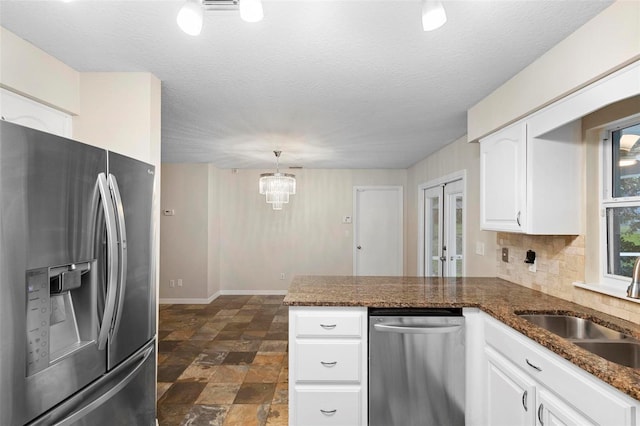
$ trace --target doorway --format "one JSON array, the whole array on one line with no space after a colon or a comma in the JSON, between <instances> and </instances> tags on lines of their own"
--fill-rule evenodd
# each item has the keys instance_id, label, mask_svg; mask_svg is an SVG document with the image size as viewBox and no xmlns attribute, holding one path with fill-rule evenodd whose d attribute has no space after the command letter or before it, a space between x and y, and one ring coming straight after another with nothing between
<instances>
[{"instance_id":1,"label":"doorway","mask_svg":"<svg viewBox=\"0 0 640 426\"><path fill-rule=\"evenodd\" d=\"M353 269L356 276L403 276L403 186L385 186L365 187L355 186L354 191L354 265Z\"/></svg>"},{"instance_id":2,"label":"doorway","mask_svg":"<svg viewBox=\"0 0 640 426\"><path fill-rule=\"evenodd\" d=\"M419 187L420 214L419 212L420 228L418 270L419 276L427 276L450 277L463 276L465 269L464 242L465 214L465 173L461 172L436 181L430 182Z\"/></svg>"}]
</instances>

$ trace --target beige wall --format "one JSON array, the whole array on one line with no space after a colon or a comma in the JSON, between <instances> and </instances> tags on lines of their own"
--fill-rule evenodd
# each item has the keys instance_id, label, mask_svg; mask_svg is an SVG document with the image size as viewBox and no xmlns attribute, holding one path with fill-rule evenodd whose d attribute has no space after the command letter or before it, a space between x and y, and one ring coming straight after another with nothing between
<instances>
[{"instance_id":1,"label":"beige wall","mask_svg":"<svg viewBox=\"0 0 640 426\"><path fill-rule=\"evenodd\" d=\"M155 145L159 146L160 86L159 79L148 73L80 73L80 115L73 117L73 137L77 140L114 151L147 162L152 162L152 152L157 157L159 151ZM153 139L157 139L154 143L150 143Z\"/></svg>"},{"instance_id":2,"label":"beige wall","mask_svg":"<svg viewBox=\"0 0 640 426\"><path fill-rule=\"evenodd\" d=\"M495 260L496 246L494 231L480 231L480 203L479 170L480 166L479 153L479 144L467 144L466 136L444 147L407 170L406 216L406 272L410 275L416 275L418 270L418 186L459 171L466 170L466 238L464 250L467 276L495 276L496 270ZM476 243L484 244L484 255L476 255Z\"/></svg>"},{"instance_id":3,"label":"beige wall","mask_svg":"<svg viewBox=\"0 0 640 426\"><path fill-rule=\"evenodd\" d=\"M209 166L205 164L163 164L161 192L161 209L175 209L175 216L161 216L160 263L160 298L195 298L205 299L210 296L208 287L210 258L209 253ZM175 280L175 287L169 287L169 280ZM183 287L178 287L177 279L182 279Z\"/></svg>"},{"instance_id":4,"label":"beige wall","mask_svg":"<svg viewBox=\"0 0 640 426\"><path fill-rule=\"evenodd\" d=\"M640 1L619 0L591 20L477 104L468 110L468 140L473 141L566 95L640 58Z\"/></svg>"},{"instance_id":5,"label":"beige wall","mask_svg":"<svg viewBox=\"0 0 640 426\"><path fill-rule=\"evenodd\" d=\"M70 114L78 114L80 110L80 73L36 47L0 26L0 86L37 101Z\"/></svg>"},{"instance_id":6,"label":"beige wall","mask_svg":"<svg viewBox=\"0 0 640 426\"><path fill-rule=\"evenodd\" d=\"M294 274L352 275L353 270L352 248L353 242L352 225L342 224L342 216L353 216L353 186L380 185L406 185L406 170L295 170L298 191L281 211L273 211L258 192L258 175L268 170L241 170L217 169L211 165L195 164L164 164L162 209L176 208L176 217L162 217L161 272L161 298L209 298L218 291L243 292L261 292L286 291ZM168 279L185 278L185 289L168 289ZM280 273L285 273L285 280L280 279Z\"/></svg>"}]
</instances>

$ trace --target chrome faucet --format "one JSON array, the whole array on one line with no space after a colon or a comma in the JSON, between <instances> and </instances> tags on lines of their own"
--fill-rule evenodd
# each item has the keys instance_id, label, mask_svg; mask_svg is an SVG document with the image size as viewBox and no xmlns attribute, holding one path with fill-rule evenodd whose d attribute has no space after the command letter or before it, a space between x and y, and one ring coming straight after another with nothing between
<instances>
[{"instance_id":1,"label":"chrome faucet","mask_svg":"<svg viewBox=\"0 0 640 426\"><path fill-rule=\"evenodd\" d=\"M627 296L631 298L640 299L640 257L638 257L634 265L632 276L632 281L627 290Z\"/></svg>"}]
</instances>

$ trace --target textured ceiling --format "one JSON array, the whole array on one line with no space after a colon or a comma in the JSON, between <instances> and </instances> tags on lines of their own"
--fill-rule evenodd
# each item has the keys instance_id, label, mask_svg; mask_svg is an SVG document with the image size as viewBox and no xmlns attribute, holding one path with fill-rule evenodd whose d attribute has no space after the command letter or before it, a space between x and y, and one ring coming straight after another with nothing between
<instances>
[{"instance_id":1,"label":"textured ceiling","mask_svg":"<svg viewBox=\"0 0 640 426\"><path fill-rule=\"evenodd\" d=\"M0 1L0 24L79 71L149 71L162 80L162 159L169 162L210 162L222 168L266 168L274 166L273 149L282 149L282 165L310 168L406 168L466 133L466 110L609 5L610 1L576 0L507 1L503 0L443 1L449 20L439 31L422 32L420 16L421 4L416 0L342 1L315 0L275 1L264 0L264 21L252 24L244 23L236 12L207 12L201 36L189 37L177 27L175 17L183 1L13 1Z\"/></svg>"}]
</instances>

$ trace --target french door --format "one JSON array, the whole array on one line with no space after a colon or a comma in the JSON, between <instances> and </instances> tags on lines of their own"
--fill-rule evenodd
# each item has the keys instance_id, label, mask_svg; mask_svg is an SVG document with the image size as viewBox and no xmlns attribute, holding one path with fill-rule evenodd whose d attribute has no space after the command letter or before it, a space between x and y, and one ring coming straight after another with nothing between
<instances>
[{"instance_id":1,"label":"french door","mask_svg":"<svg viewBox=\"0 0 640 426\"><path fill-rule=\"evenodd\" d=\"M460 179L424 189L424 268L425 276L447 276L451 277L462 276L464 268L464 232L463 228L464 188L464 181Z\"/></svg>"}]
</instances>

